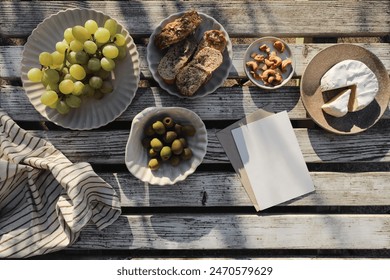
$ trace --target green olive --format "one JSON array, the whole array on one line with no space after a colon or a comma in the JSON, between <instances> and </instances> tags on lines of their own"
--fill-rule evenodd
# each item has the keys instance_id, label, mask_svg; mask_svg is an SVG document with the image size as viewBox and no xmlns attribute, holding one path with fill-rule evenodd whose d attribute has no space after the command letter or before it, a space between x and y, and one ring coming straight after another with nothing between
<instances>
[{"instance_id":1,"label":"green olive","mask_svg":"<svg viewBox=\"0 0 390 280\"><path fill-rule=\"evenodd\" d=\"M163 148L163 143L157 138L153 138L150 143L151 148L158 152Z\"/></svg>"},{"instance_id":2,"label":"green olive","mask_svg":"<svg viewBox=\"0 0 390 280\"><path fill-rule=\"evenodd\" d=\"M148 165L151 170L157 170L160 166L160 164L158 160L159 159L153 158L149 161Z\"/></svg>"},{"instance_id":3,"label":"green olive","mask_svg":"<svg viewBox=\"0 0 390 280\"><path fill-rule=\"evenodd\" d=\"M170 117L165 117L162 121L166 128L172 128L174 126L174 122L172 118Z\"/></svg>"},{"instance_id":4,"label":"green olive","mask_svg":"<svg viewBox=\"0 0 390 280\"><path fill-rule=\"evenodd\" d=\"M161 121L157 121L152 124L152 129L153 127L154 132L160 135L163 135L166 131L166 129L164 125Z\"/></svg>"},{"instance_id":5,"label":"green olive","mask_svg":"<svg viewBox=\"0 0 390 280\"><path fill-rule=\"evenodd\" d=\"M181 153L181 158L184 160L188 160L192 158L192 150L189 148L184 148L182 154Z\"/></svg>"},{"instance_id":6,"label":"green olive","mask_svg":"<svg viewBox=\"0 0 390 280\"><path fill-rule=\"evenodd\" d=\"M177 136L176 132L172 131L167 131L163 139L165 143L169 144L173 142L177 137Z\"/></svg>"},{"instance_id":7,"label":"green olive","mask_svg":"<svg viewBox=\"0 0 390 280\"><path fill-rule=\"evenodd\" d=\"M182 133L182 125L178 124L175 124L174 129L178 136L180 136Z\"/></svg>"},{"instance_id":8,"label":"green olive","mask_svg":"<svg viewBox=\"0 0 390 280\"><path fill-rule=\"evenodd\" d=\"M191 137L195 135L196 131L194 127L195 126L189 125L184 125L182 129L183 132L185 136L189 136Z\"/></svg>"},{"instance_id":9,"label":"green olive","mask_svg":"<svg viewBox=\"0 0 390 280\"><path fill-rule=\"evenodd\" d=\"M165 146L161 149L160 154L160 156L163 161L168 161L172 154L171 148L169 146Z\"/></svg>"},{"instance_id":10,"label":"green olive","mask_svg":"<svg viewBox=\"0 0 390 280\"><path fill-rule=\"evenodd\" d=\"M183 150L183 146L182 142L178 139L177 139L173 141L171 146L173 154L178 155L180 155L181 154Z\"/></svg>"},{"instance_id":11,"label":"green olive","mask_svg":"<svg viewBox=\"0 0 390 280\"><path fill-rule=\"evenodd\" d=\"M171 157L169 161L172 166L176 166L179 165L180 161L180 157L175 155Z\"/></svg>"},{"instance_id":12,"label":"green olive","mask_svg":"<svg viewBox=\"0 0 390 280\"><path fill-rule=\"evenodd\" d=\"M158 156L158 152L153 149L154 148L150 148L148 151L148 155L153 158L157 156Z\"/></svg>"},{"instance_id":13,"label":"green olive","mask_svg":"<svg viewBox=\"0 0 390 280\"><path fill-rule=\"evenodd\" d=\"M144 130L144 134L147 136L153 136L155 133L151 125L147 126Z\"/></svg>"},{"instance_id":14,"label":"green olive","mask_svg":"<svg viewBox=\"0 0 390 280\"><path fill-rule=\"evenodd\" d=\"M184 148L188 147L188 144L186 139L182 137L183 138L179 138L179 139L182 143L182 145Z\"/></svg>"}]
</instances>

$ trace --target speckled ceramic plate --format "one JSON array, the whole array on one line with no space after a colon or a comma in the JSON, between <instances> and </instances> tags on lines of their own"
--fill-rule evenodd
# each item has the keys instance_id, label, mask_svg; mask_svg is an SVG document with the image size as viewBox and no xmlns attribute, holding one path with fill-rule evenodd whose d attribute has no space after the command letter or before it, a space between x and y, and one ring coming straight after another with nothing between
<instances>
[{"instance_id":1,"label":"speckled ceramic plate","mask_svg":"<svg viewBox=\"0 0 390 280\"><path fill-rule=\"evenodd\" d=\"M153 42L156 35L160 33L163 27L168 23L173 21L177 18L184 14L184 12L179 13L176 13L163 20L156 28L149 39L149 43L147 47L147 59L149 67L153 77L164 90L171 94L179 97L192 99L196 98L203 97L213 92L222 85L228 76L232 63L232 58L233 54L232 49L232 44L226 31L221 24L211 17L203 13L199 13L202 19L202 22L195 32L195 37L199 43L202 38L204 32L208 30L221 30L227 39L227 46L223 53L223 62L221 66L214 71L210 80L198 89L198 91L192 96L182 96L175 85L169 85L164 82L157 72L158 64L166 52L158 49Z\"/></svg>"},{"instance_id":2,"label":"speckled ceramic plate","mask_svg":"<svg viewBox=\"0 0 390 280\"><path fill-rule=\"evenodd\" d=\"M301 86L301 97L304 105L311 118L321 127L331 132L339 134L354 134L364 131L374 125L381 117L386 110L388 106L390 95L390 83L388 74L386 68L376 55L361 46L350 44L337 44L320 51L309 63L302 77ZM326 114L320 107L332 97L330 91L327 95L320 90L320 81L323 75L333 66L337 63L348 59L357 60L362 62L368 66L374 73L378 79L379 89L374 101L363 109L355 112L348 112L345 116L337 118Z\"/></svg>"},{"instance_id":3,"label":"speckled ceramic plate","mask_svg":"<svg viewBox=\"0 0 390 280\"><path fill-rule=\"evenodd\" d=\"M62 127L78 130L85 130L97 128L107 124L115 119L122 114L131 103L138 87L140 73L138 52L132 38L124 27L118 21L118 31L126 37L126 42L128 50L128 54L123 60L117 61L112 79L114 91L100 100L89 98L88 101L82 102L81 108L73 109L66 115L61 115L56 111L45 106L40 102L40 98L45 89L41 83L33 83L28 80L27 75L28 70L34 67L40 67L38 59L40 53L44 51L54 52L56 42L63 40L63 34L65 29L76 25L83 25L89 19L94 19L100 27L110 17L98 11L87 9L68 9L53 15L47 18L35 28L24 47L21 71L23 86L30 101L39 113L47 119Z\"/></svg>"},{"instance_id":4,"label":"speckled ceramic plate","mask_svg":"<svg viewBox=\"0 0 390 280\"><path fill-rule=\"evenodd\" d=\"M292 52L290 48L286 42L278 38L268 36L270 37L263 37L258 39L251 44L247 49L244 56L243 61L244 65L243 66L245 73L250 80L256 85L261 88L266 89L276 89L281 87L285 85L292 77L294 73L295 63ZM282 75L283 80L280 84L273 86L269 86L265 85L263 81L258 79L255 79L250 72L252 70L245 64L249 61L253 61L253 58L251 58L252 53L262 54L262 52L258 48L264 44L270 48L271 53L272 51L276 52L277 56L284 60L290 57L292 64L286 67L286 71ZM283 52L279 52L273 45L275 41L281 41L285 45L285 49Z\"/></svg>"},{"instance_id":5,"label":"speckled ceramic plate","mask_svg":"<svg viewBox=\"0 0 390 280\"><path fill-rule=\"evenodd\" d=\"M128 169L133 175L142 181L157 185L171 185L184 180L188 175L192 174L201 163L206 153L208 140L205 126L199 116L190 110L178 107L148 107L134 117L132 124L131 129L126 147L125 158L125 162ZM177 123L184 124L190 124L194 126L196 130L196 134L192 137L187 137L187 142L193 153L193 157L189 160L183 161L177 166L172 166L168 163L162 163L158 170L152 171L148 166L149 158L146 150L142 145L142 140L144 136L144 129L147 125L166 116L171 116Z\"/></svg>"}]
</instances>

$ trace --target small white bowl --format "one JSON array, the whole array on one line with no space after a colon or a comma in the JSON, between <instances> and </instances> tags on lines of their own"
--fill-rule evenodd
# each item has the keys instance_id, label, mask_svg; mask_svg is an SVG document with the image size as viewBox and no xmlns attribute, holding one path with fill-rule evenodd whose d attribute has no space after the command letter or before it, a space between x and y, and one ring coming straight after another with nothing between
<instances>
[{"instance_id":1,"label":"small white bowl","mask_svg":"<svg viewBox=\"0 0 390 280\"><path fill-rule=\"evenodd\" d=\"M295 62L291 50L286 42L276 37L262 37L253 42L247 49L244 56L243 61L243 65L245 73L252 83L261 88L266 89L274 89L279 88L285 85L292 77L294 73L294 68ZM254 53L262 54L262 51L258 50L261 45L265 44L269 47L271 52L275 51L277 55L283 60L289 58L292 60L292 64L287 67L287 71L282 74L283 81L277 85L266 86L261 79L255 79L250 72L251 71L250 67L246 66L246 62L255 60L250 56ZM279 52L273 45L275 41L281 41L285 45L285 49L283 52Z\"/></svg>"},{"instance_id":2,"label":"small white bowl","mask_svg":"<svg viewBox=\"0 0 390 280\"><path fill-rule=\"evenodd\" d=\"M190 110L179 107L148 107L134 117L132 124L131 129L126 147L125 158L125 162L128 169L133 175L142 181L155 185L171 185L184 180L188 175L192 174L201 163L206 153L208 140L206 128L199 116ZM181 124L190 124L194 126L196 130L196 134L191 137L187 137L188 146L192 149L193 155L191 159L187 161L183 161L177 166L172 166L168 163L162 163L158 170L152 171L148 166L149 157L146 150L141 143L144 136L144 130L147 125L156 120L161 119L166 116L170 116L177 122Z\"/></svg>"}]
</instances>

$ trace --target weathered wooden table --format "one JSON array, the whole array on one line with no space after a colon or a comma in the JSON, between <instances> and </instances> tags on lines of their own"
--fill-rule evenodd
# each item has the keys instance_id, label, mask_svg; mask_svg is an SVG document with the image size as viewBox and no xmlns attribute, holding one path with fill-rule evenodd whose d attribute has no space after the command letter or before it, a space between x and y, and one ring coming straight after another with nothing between
<instances>
[{"instance_id":1,"label":"weathered wooden table","mask_svg":"<svg viewBox=\"0 0 390 280\"><path fill-rule=\"evenodd\" d=\"M386 113L375 126L358 135L342 136L329 133L315 125L307 115L300 99L299 80L311 58L321 50L333 44L347 41L363 46L377 55L390 73L390 1L150 1L46 1L22 2L10 1L0 2L0 106L24 128L50 141L71 160L90 162L96 171L120 193L123 213L116 223L101 232L91 226L85 229L76 243L67 249L40 258L134 258L157 257L308 257L390 257L390 112ZM107 126L90 131L73 131L61 128L45 120L28 101L20 82L20 64L24 42L38 23L51 14L70 7L82 7L100 10L120 20L135 40L141 58L141 83L135 98L124 114ZM316 188L315 193L257 214L215 135L218 130L263 106L269 106L276 112L287 110ZM193 100L183 100L165 93L151 77L146 60L147 40L156 25L164 18L173 13L192 8L211 15L225 27L233 42L233 66L226 84L205 98ZM124 163L125 147L133 117L143 109L152 106L181 106L195 111L206 124L209 136L208 151L203 163L187 180L176 185L163 187L145 184L133 177L127 170ZM243 71L242 57L250 41L266 35L288 38L297 62L294 83L270 93L249 85Z\"/></svg>"}]
</instances>

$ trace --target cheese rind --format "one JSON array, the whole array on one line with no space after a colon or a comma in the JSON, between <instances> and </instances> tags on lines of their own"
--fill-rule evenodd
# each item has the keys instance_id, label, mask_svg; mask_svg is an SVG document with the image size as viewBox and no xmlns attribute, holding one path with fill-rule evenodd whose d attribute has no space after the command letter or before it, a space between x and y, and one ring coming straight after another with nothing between
<instances>
[{"instance_id":1,"label":"cheese rind","mask_svg":"<svg viewBox=\"0 0 390 280\"><path fill-rule=\"evenodd\" d=\"M349 111L357 111L364 108L373 101L378 92L379 84L376 76L363 62L355 60L345 60L336 64L325 73L321 79L321 90L324 91L332 90L345 87L355 86L352 90L352 94L351 98L353 98Z\"/></svg>"},{"instance_id":2,"label":"cheese rind","mask_svg":"<svg viewBox=\"0 0 390 280\"><path fill-rule=\"evenodd\" d=\"M348 106L350 99L351 93L351 89L348 89L343 91L334 97L329 101L320 107L326 112L326 113L335 117L341 117L345 116L348 112Z\"/></svg>"}]
</instances>

